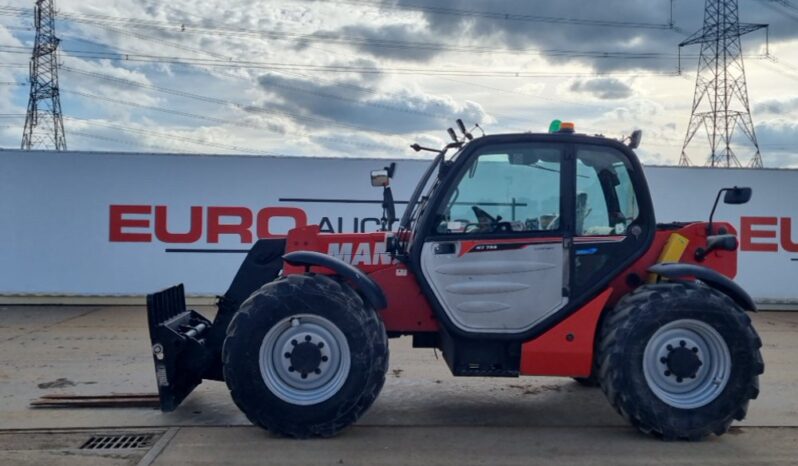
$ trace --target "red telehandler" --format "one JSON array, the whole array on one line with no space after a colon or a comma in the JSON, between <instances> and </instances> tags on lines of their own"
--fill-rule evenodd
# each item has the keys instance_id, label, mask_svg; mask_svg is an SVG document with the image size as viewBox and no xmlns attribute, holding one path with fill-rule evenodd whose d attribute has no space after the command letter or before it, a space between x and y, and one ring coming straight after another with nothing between
<instances>
[{"instance_id":1,"label":"red telehandler","mask_svg":"<svg viewBox=\"0 0 798 466\"><path fill-rule=\"evenodd\" d=\"M738 242L732 225L711 221L722 195L726 204L743 204L751 198L751 188L721 188L707 222L657 224L646 180L634 150L640 142L640 131L623 141L575 133L572 123L555 124L549 133L502 134L474 138L458 119L461 137L449 129L453 141L440 151L413 145L414 149L437 153L416 187L398 225L389 184L395 166L372 172L372 184L383 189L383 225L379 233L323 234L317 225L292 229L285 239L262 239L253 246L224 296L220 297L214 322L186 308L182 284L148 296L149 326L162 411L172 411L204 379L225 381L236 404L253 423L281 435L295 437L332 436L355 421L371 406L385 382L389 338L409 335L415 348L438 348L455 376L506 377L541 375L573 377L581 383L599 385L614 408L636 428L665 439L696 439L725 433L733 421L744 419L749 401L758 396L758 376L764 372L760 340L745 311L756 311L751 297L731 279L736 275Z\"/></svg>"}]
</instances>

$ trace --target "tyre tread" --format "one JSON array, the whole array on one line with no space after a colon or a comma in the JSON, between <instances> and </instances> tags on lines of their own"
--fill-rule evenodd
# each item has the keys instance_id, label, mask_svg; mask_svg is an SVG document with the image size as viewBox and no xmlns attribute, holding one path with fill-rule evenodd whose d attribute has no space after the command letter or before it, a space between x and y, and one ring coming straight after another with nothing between
<instances>
[{"instance_id":1,"label":"tyre tread","mask_svg":"<svg viewBox=\"0 0 798 466\"><path fill-rule=\"evenodd\" d=\"M630 423L642 432L654 435L664 440L699 440L711 434L720 435L728 431L732 422L744 419L747 411L748 401L756 398L759 392L758 383L758 376L764 372L764 364L759 349L762 345L761 340L752 326L750 317L728 296L697 282L664 282L641 286L623 298L605 319L599 333L598 356L598 376L601 387L613 408ZM744 330L746 344L754 356L754 375L749 378L743 402L725 415L706 424L685 432L675 432L663 425L636 406L624 395L626 388L619 369L624 358L621 342L630 337L631 331L640 316L650 315L650 307L676 299L682 299L698 304L710 303L715 306L726 308L738 326Z\"/></svg>"},{"instance_id":2,"label":"tyre tread","mask_svg":"<svg viewBox=\"0 0 798 466\"><path fill-rule=\"evenodd\" d=\"M331 437L356 421L373 403L384 385L389 359L387 334L383 323L377 312L367 306L361 296L348 285L334 278L321 274L310 273L285 276L265 285L244 302L229 325L222 353L224 376L234 402L252 423L280 435L296 438L321 437ZM320 423L305 425L295 423L269 415L264 409L252 409L259 404L251 399L251 394L238 388L242 385L231 348L240 343L242 330L252 321L252 313L261 312L265 302L282 299L288 295L306 298L321 297L339 302L345 309L355 314L364 328L373 330L365 332L368 339L366 346L371 349L367 381L362 391L356 394L357 400L353 398L345 400L350 409L338 410L332 418Z\"/></svg>"}]
</instances>

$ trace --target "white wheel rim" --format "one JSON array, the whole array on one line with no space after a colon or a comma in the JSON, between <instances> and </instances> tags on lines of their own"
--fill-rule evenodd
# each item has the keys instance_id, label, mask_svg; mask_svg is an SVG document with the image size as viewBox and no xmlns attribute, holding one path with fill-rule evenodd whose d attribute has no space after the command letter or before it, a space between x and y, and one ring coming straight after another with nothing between
<instances>
[{"instance_id":1,"label":"white wheel rim","mask_svg":"<svg viewBox=\"0 0 798 466\"><path fill-rule=\"evenodd\" d=\"M673 407L683 409L695 409L707 405L716 399L725 388L730 378L732 365L729 349L723 337L710 325L701 321L690 319L680 319L666 324L656 331L647 344L643 356L643 367L645 379L649 388L663 402Z\"/></svg>"},{"instance_id":2,"label":"white wheel rim","mask_svg":"<svg viewBox=\"0 0 798 466\"><path fill-rule=\"evenodd\" d=\"M296 405L312 405L326 401L338 392L347 379L351 363L350 350L345 336L335 324L320 316L309 314L299 314L285 319L274 326L264 337L260 348L259 357L260 371L265 384L274 395L286 402Z\"/></svg>"}]
</instances>

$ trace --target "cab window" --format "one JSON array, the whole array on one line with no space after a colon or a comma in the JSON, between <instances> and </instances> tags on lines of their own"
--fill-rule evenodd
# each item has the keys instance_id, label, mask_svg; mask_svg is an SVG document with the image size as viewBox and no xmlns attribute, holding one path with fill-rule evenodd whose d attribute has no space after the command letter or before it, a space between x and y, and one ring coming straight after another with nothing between
<instances>
[{"instance_id":1,"label":"cab window","mask_svg":"<svg viewBox=\"0 0 798 466\"><path fill-rule=\"evenodd\" d=\"M470 234L560 231L560 170L563 149L561 145L547 143L524 143L492 146L484 148L475 156L447 196L437 217L436 234Z\"/></svg>"},{"instance_id":2,"label":"cab window","mask_svg":"<svg viewBox=\"0 0 798 466\"><path fill-rule=\"evenodd\" d=\"M632 169L627 159L614 148L584 145L577 148L577 183L575 231L577 236L591 236L624 235L629 225L637 219L639 214L638 206L630 174Z\"/></svg>"}]
</instances>

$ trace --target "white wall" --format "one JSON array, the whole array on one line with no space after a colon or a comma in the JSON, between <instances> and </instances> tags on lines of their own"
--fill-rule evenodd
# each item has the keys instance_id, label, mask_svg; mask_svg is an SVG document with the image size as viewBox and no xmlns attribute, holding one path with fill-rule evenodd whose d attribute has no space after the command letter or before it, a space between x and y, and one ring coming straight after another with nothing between
<instances>
[{"instance_id":1,"label":"white wall","mask_svg":"<svg viewBox=\"0 0 798 466\"><path fill-rule=\"evenodd\" d=\"M191 294L223 294L245 254L241 253L188 253L166 252L166 248L248 249L237 235L222 234L218 244L208 244L208 207L243 207L255 217L266 207L265 216L281 206L303 210L311 224L327 219L337 232L340 221L344 232L353 232L353 220L380 217L380 191L369 186L369 170L385 166L390 160L100 153L68 153L1 151L0 164L0 295L34 294L139 295L183 281ZM646 171L655 201L658 221L707 219L716 191L722 186L741 185L754 187L753 201L746 206L720 206L717 218L740 225L740 217L775 217L777 225L758 225L753 229L768 237L754 238L753 243L775 243L777 251L741 251L738 281L759 301L787 301L798 303L798 251L788 252L780 244L780 225L793 222L791 243L798 243L798 170L737 170L648 167ZM167 206L169 231L188 232L191 206L203 207L202 237L190 244L167 244L155 237L155 206ZM123 232L151 234L148 242L111 241L110 205L150 206L149 215L124 214L123 219L144 221L147 227L123 227ZM393 189L397 200L406 200L428 161L399 160ZM376 204L284 201L289 198L318 199L374 200ZM275 217L269 224L272 233L283 233L294 224L290 219ZM376 224L367 222L367 231L374 231Z\"/></svg>"}]
</instances>

